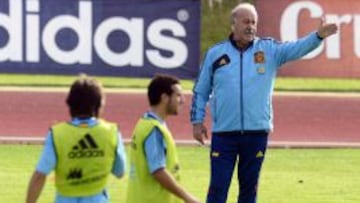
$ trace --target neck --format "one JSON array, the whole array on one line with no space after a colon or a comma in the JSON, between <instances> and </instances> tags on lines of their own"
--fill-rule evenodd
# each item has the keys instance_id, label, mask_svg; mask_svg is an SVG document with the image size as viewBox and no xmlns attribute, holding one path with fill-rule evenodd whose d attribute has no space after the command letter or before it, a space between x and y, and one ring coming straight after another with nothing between
<instances>
[{"instance_id":1,"label":"neck","mask_svg":"<svg viewBox=\"0 0 360 203\"><path fill-rule=\"evenodd\" d=\"M151 109L152 113L153 112L158 116L159 116L164 122L167 117L167 114L165 109L163 108L158 107L160 106L152 106Z\"/></svg>"},{"instance_id":2,"label":"neck","mask_svg":"<svg viewBox=\"0 0 360 203\"><path fill-rule=\"evenodd\" d=\"M249 48L250 42L243 42L239 40L237 40L236 43L237 47L241 49L246 49L248 46Z\"/></svg>"},{"instance_id":3,"label":"neck","mask_svg":"<svg viewBox=\"0 0 360 203\"><path fill-rule=\"evenodd\" d=\"M73 116L73 118L82 119L89 119L96 116L92 115L75 115L77 116Z\"/></svg>"},{"instance_id":4,"label":"neck","mask_svg":"<svg viewBox=\"0 0 360 203\"><path fill-rule=\"evenodd\" d=\"M251 45L252 41L248 42L250 41L245 41L240 39L237 37L236 37L234 33L231 33L230 37L229 37L231 41L234 46L241 50L245 50L247 48Z\"/></svg>"}]
</instances>

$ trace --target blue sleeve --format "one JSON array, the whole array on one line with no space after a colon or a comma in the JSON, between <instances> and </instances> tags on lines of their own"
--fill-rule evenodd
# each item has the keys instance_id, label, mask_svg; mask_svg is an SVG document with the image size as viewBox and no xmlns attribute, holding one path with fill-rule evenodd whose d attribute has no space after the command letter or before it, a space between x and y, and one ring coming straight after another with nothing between
<instances>
[{"instance_id":1,"label":"blue sleeve","mask_svg":"<svg viewBox=\"0 0 360 203\"><path fill-rule=\"evenodd\" d=\"M313 32L298 40L290 42L281 43L277 43L275 44L276 48L275 57L277 60L279 66L289 61L295 60L300 58L309 53L320 45L322 41L318 36L316 32Z\"/></svg>"},{"instance_id":2,"label":"blue sleeve","mask_svg":"<svg viewBox=\"0 0 360 203\"><path fill-rule=\"evenodd\" d=\"M46 175L47 175L55 168L57 160L53 142L53 137L51 131L47 134L45 141L41 157L36 168L36 171L40 172Z\"/></svg>"},{"instance_id":3,"label":"blue sleeve","mask_svg":"<svg viewBox=\"0 0 360 203\"><path fill-rule=\"evenodd\" d=\"M200 123L204 121L206 112L206 105L209 99L210 94L212 90L212 78L213 76L212 67L213 59L209 56L211 55L207 53L204 60L198 77L193 89L193 94L191 110L190 114L191 122L194 123Z\"/></svg>"},{"instance_id":4,"label":"blue sleeve","mask_svg":"<svg viewBox=\"0 0 360 203\"><path fill-rule=\"evenodd\" d=\"M114 175L119 177L124 175L126 167L126 154L124 144L121 133L119 131L118 137L118 141L116 151L114 164L112 170L112 172Z\"/></svg>"},{"instance_id":5,"label":"blue sleeve","mask_svg":"<svg viewBox=\"0 0 360 203\"><path fill-rule=\"evenodd\" d=\"M148 168L150 172L150 173L154 173L156 171L161 168L165 168L166 166L165 143L164 145L164 142L163 137L159 129L155 128L154 129L147 138L144 145L146 158L148 164Z\"/></svg>"}]
</instances>

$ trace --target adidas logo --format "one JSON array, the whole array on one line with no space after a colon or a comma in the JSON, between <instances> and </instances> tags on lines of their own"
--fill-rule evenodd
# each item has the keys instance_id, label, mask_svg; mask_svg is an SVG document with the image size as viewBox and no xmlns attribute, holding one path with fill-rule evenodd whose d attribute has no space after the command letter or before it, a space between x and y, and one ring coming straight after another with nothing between
<instances>
[{"instance_id":1,"label":"adidas logo","mask_svg":"<svg viewBox=\"0 0 360 203\"><path fill-rule=\"evenodd\" d=\"M68 153L68 157L71 159L82 158L103 157L104 155L104 151L99 149L98 150L98 146L95 141L91 136L90 134L86 134L74 147L73 145L72 151Z\"/></svg>"},{"instance_id":2,"label":"adidas logo","mask_svg":"<svg viewBox=\"0 0 360 203\"><path fill-rule=\"evenodd\" d=\"M74 168L76 169L70 169L69 173L68 173L67 177L68 181L70 179L81 179L82 177L82 169L78 169Z\"/></svg>"},{"instance_id":3,"label":"adidas logo","mask_svg":"<svg viewBox=\"0 0 360 203\"><path fill-rule=\"evenodd\" d=\"M214 150L211 154L212 157L219 157L220 155L220 153L215 151Z\"/></svg>"},{"instance_id":4,"label":"adidas logo","mask_svg":"<svg viewBox=\"0 0 360 203\"><path fill-rule=\"evenodd\" d=\"M219 65L222 65L220 66L225 65L227 64L227 62L225 58L222 58L219 63Z\"/></svg>"},{"instance_id":5,"label":"adidas logo","mask_svg":"<svg viewBox=\"0 0 360 203\"><path fill-rule=\"evenodd\" d=\"M264 157L264 153L262 151L258 151L257 155L256 153L256 158L263 158Z\"/></svg>"}]
</instances>

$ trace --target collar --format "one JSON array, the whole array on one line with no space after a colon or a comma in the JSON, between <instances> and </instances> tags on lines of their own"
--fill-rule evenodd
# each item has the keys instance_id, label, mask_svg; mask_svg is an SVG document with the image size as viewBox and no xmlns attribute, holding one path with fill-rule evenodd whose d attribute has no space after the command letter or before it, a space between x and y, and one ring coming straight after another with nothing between
<instances>
[{"instance_id":1,"label":"collar","mask_svg":"<svg viewBox=\"0 0 360 203\"><path fill-rule=\"evenodd\" d=\"M74 117L71 121L72 124L77 126L82 125L94 126L95 125L98 123L98 119L96 117L80 118L75 117L75 119Z\"/></svg>"},{"instance_id":2,"label":"collar","mask_svg":"<svg viewBox=\"0 0 360 203\"><path fill-rule=\"evenodd\" d=\"M156 113L152 111L149 111L145 113L144 118L150 118L158 120L158 121L163 124L166 122L162 120Z\"/></svg>"},{"instance_id":3,"label":"collar","mask_svg":"<svg viewBox=\"0 0 360 203\"><path fill-rule=\"evenodd\" d=\"M232 32L229 36L229 40L230 42L233 46L235 48L238 50L243 52L244 51L245 51L252 46L253 46L254 42L254 40L250 42L250 44L244 49L241 48L237 46L236 42L233 38L233 34L234 35Z\"/></svg>"}]
</instances>

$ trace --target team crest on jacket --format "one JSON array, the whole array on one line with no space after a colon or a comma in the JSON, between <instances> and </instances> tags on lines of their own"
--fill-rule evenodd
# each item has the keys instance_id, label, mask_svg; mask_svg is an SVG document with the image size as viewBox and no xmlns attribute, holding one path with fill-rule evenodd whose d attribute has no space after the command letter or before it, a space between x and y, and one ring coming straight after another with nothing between
<instances>
[{"instance_id":1,"label":"team crest on jacket","mask_svg":"<svg viewBox=\"0 0 360 203\"><path fill-rule=\"evenodd\" d=\"M263 51L257 51L256 53L255 51L254 57L254 61L256 64L260 64L265 63L265 55Z\"/></svg>"},{"instance_id":2,"label":"team crest on jacket","mask_svg":"<svg viewBox=\"0 0 360 203\"><path fill-rule=\"evenodd\" d=\"M265 67L259 67L258 66L257 71L259 74L264 74L266 72Z\"/></svg>"}]
</instances>

